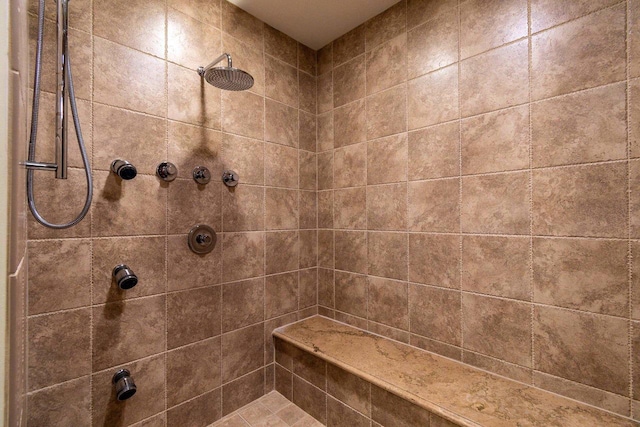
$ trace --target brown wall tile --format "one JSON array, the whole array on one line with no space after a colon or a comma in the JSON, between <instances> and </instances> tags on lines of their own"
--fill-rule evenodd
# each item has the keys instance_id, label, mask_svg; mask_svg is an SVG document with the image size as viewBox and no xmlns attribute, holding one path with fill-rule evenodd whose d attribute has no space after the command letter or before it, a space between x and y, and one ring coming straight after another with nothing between
<instances>
[{"instance_id":1,"label":"brown wall tile","mask_svg":"<svg viewBox=\"0 0 640 427\"><path fill-rule=\"evenodd\" d=\"M195 125L216 129L221 129L221 111L220 90L206 83L201 79L194 78L192 70L168 63L168 118ZM228 124L226 128L233 129ZM231 109L227 106L226 110Z\"/></svg>"},{"instance_id":2,"label":"brown wall tile","mask_svg":"<svg viewBox=\"0 0 640 427\"><path fill-rule=\"evenodd\" d=\"M409 281L442 287L453 288L458 288L460 281L460 246L459 237L454 235L423 234L415 233L409 235Z\"/></svg>"},{"instance_id":3,"label":"brown wall tile","mask_svg":"<svg viewBox=\"0 0 640 427\"><path fill-rule=\"evenodd\" d=\"M307 190L317 190L317 157L315 154L300 150L299 153L299 171L300 175L299 188Z\"/></svg>"},{"instance_id":4,"label":"brown wall tile","mask_svg":"<svg viewBox=\"0 0 640 427\"><path fill-rule=\"evenodd\" d=\"M425 336L448 344L460 345L462 333L460 321L461 311L461 299L458 291L441 289L428 286L409 284L409 309L411 332Z\"/></svg>"},{"instance_id":5,"label":"brown wall tile","mask_svg":"<svg viewBox=\"0 0 640 427\"><path fill-rule=\"evenodd\" d=\"M239 282L223 284L222 289L222 331L227 332L259 322L264 321L264 279L259 278Z\"/></svg>"},{"instance_id":6,"label":"brown wall tile","mask_svg":"<svg viewBox=\"0 0 640 427\"><path fill-rule=\"evenodd\" d=\"M363 143L342 148L335 151L334 160L334 184L335 188L340 188L366 185L367 179L366 161L367 153L367 145Z\"/></svg>"},{"instance_id":7,"label":"brown wall tile","mask_svg":"<svg viewBox=\"0 0 640 427\"><path fill-rule=\"evenodd\" d=\"M222 1L222 14L221 16L222 30L256 50L262 50L264 39L264 23L238 7L226 1Z\"/></svg>"},{"instance_id":8,"label":"brown wall tile","mask_svg":"<svg viewBox=\"0 0 640 427\"><path fill-rule=\"evenodd\" d=\"M322 423L326 423L326 415L327 411L325 394L322 390L317 388L294 374L293 381L293 403Z\"/></svg>"},{"instance_id":9,"label":"brown wall tile","mask_svg":"<svg viewBox=\"0 0 640 427\"><path fill-rule=\"evenodd\" d=\"M369 277L367 282L368 286L368 318L375 321L398 328L406 330L409 328L408 286L406 282L400 282L379 278Z\"/></svg>"},{"instance_id":10,"label":"brown wall tile","mask_svg":"<svg viewBox=\"0 0 640 427\"><path fill-rule=\"evenodd\" d=\"M233 58L233 65L249 73L254 79L254 86L248 90L258 94L263 95L265 91L265 87L264 76L265 72L264 63L264 55L261 42L257 46L247 39L240 40L232 36L225 32L222 32L222 41L223 51L232 54Z\"/></svg>"},{"instance_id":11,"label":"brown wall tile","mask_svg":"<svg viewBox=\"0 0 640 427\"><path fill-rule=\"evenodd\" d=\"M444 177L458 175L460 168L459 146L460 134L460 125L456 123L449 123L414 132L408 133L408 180L415 180Z\"/></svg>"},{"instance_id":12,"label":"brown wall tile","mask_svg":"<svg viewBox=\"0 0 640 427\"><path fill-rule=\"evenodd\" d=\"M529 101L528 78L528 41L524 40L519 42L494 50L461 62L460 67L460 89L461 115L465 117L525 103Z\"/></svg>"},{"instance_id":13,"label":"brown wall tile","mask_svg":"<svg viewBox=\"0 0 640 427\"><path fill-rule=\"evenodd\" d=\"M367 305L368 297L367 280L366 276L336 271L335 276L335 309L363 318L367 318Z\"/></svg>"},{"instance_id":14,"label":"brown wall tile","mask_svg":"<svg viewBox=\"0 0 640 427\"><path fill-rule=\"evenodd\" d=\"M380 44L385 42L406 31L406 1L401 1L366 22L365 27L365 42L366 50L369 51Z\"/></svg>"},{"instance_id":15,"label":"brown wall tile","mask_svg":"<svg viewBox=\"0 0 640 427\"><path fill-rule=\"evenodd\" d=\"M264 370L261 369L253 372L230 383L223 386L222 393L222 407L223 415L226 415L262 396L264 388Z\"/></svg>"},{"instance_id":16,"label":"brown wall tile","mask_svg":"<svg viewBox=\"0 0 640 427\"><path fill-rule=\"evenodd\" d=\"M28 242L28 292L29 314L36 314L85 306L89 305L91 298L90 286L91 280L91 245L89 239L73 240L35 241Z\"/></svg>"},{"instance_id":17,"label":"brown wall tile","mask_svg":"<svg viewBox=\"0 0 640 427\"><path fill-rule=\"evenodd\" d=\"M535 238L533 242L533 264L534 298L535 302L604 314L617 315L628 311L628 299L627 242L617 241L577 239L547 239Z\"/></svg>"},{"instance_id":18,"label":"brown wall tile","mask_svg":"<svg viewBox=\"0 0 640 427\"><path fill-rule=\"evenodd\" d=\"M222 335L221 343L222 365L222 379L223 383L227 383L261 367L264 362L264 338L263 324L261 323L255 325L228 333Z\"/></svg>"},{"instance_id":19,"label":"brown wall tile","mask_svg":"<svg viewBox=\"0 0 640 427\"><path fill-rule=\"evenodd\" d=\"M474 292L521 300L530 300L531 269L530 262L530 239L525 237L464 236L462 240L462 289Z\"/></svg>"},{"instance_id":20,"label":"brown wall tile","mask_svg":"<svg viewBox=\"0 0 640 427\"><path fill-rule=\"evenodd\" d=\"M367 232L368 250L368 273L372 275L402 280L407 280L408 235L404 233L376 232Z\"/></svg>"},{"instance_id":21,"label":"brown wall tile","mask_svg":"<svg viewBox=\"0 0 640 427\"><path fill-rule=\"evenodd\" d=\"M335 231L335 268L341 270L350 271L360 273L365 273L367 268L367 236L365 231Z\"/></svg>"},{"instance_id":22,"label":"brown wall tile","mask_svg":"<svg viewBox=\"0 0 640 427\"><path fill-rule=\"evenodd\" d=\"M623 395L628 395L629 372L628 367L628 328L626 319L600 316L547 307L537 306L534 311L534 339L535 369ZM580 360L579 365L574 362Z\"/></svg>"},{"instance_id":23,"label":"brown wall tile","mask_svg":"<svg viewBox=\"0 0 640 427\"><path fill-rule=\"evenodd\" d=\"M167 426L186 425L207 425L221 418L221 390L217 389L204 394L192 400L170 409L167 412Z\"/></svg>"},{"instance_id":24,"label":"brown wall tile","mask_svg":"<svg viewBox=\"0 0 640 427\"><path fill-rule=\"evenodd\" d=\"M222 238L223 258L223 281L230 281L254 277L264 274L264 244L265 240L264 233L255 232L251 233L223 234Z\"/></svg>"},{"instance_id":25,"label":"brown wall tile","mask_svg":"<svg viewBox=\"0 0 640 427\"><path fill-rule=\"evenodd\" d=\"M333 112L328 112L317 117L317 151L319 152L328 150L334 148L334 131Z\"/></svg>"},{"instance_id":26,"label":"brown wall tile","mask_svg":"<svg viewBox=\"0 0 640 427\"><path fill-rule=\"evenodd\" d=\"M274 28L268 25L264 25L264 39L265 53L269 54L293 66L297 66L298 43L290 37Z\"/></svg>"},{"instance_id":27,"label":"brown wall tile","mask_svg":"<svg viewBox=\"0 0 640 427\"><path fill-rule=\"evenodd\" d=\"M227 145L234 142L239 152L244 153L246 149L242 142L249 140L238 138L220 132L175 122L168 121L168 156L178 169L178 177L192 179L192 169L198 165L204 165L212 170L217 171L222 169L221 161L223 145ZM243 181L250 182L245 170L233 162L234 170L242 175ZM227 150L225 146L225 163L229 158ZM158 164L154 164L153 174ZM254 160L250 158L247 162Z\"/></svg>"},{"instance_id":28,"label":"brown wall tile","mask_svg":"<svg viewBox=\"0 0 640 427\"><path fill-rule=\"evenodd\" d=\"M533 171L533 234L542 235L624 237L626 227L626 164L606 164L599 165L563 168L545 171Z\"/></svg>"},{"instance_id":29,"label":"brown wall tile","mask_svg":"<svg viewBox=\"0 0 640 427\"><path fill-rule=\"evenodd\" d=\"M280 272L293 270L298 268L299 246L299 241L298 232L294 231L289 231L285 232L280 232L266 233L266 274L271 274Z\"/></svg>"},{"instance_id":30,"label":"brown wall tile","mask_svg":"<svg viewBox=\"0 0 640 427\"><path fill-rule=\"evenodd\" d=\"M429 421L430 413L414 404L376 386L372 386L371 391L371 419L377 422L384 426L403 425L429 425Z\"/></svg>"},{"instance_id":31,"label":"brown wall tile","mask_svg":"<svg viewBox=\"0 0 640 427\"><path fill-rule=\"evenodd\" d=\"M94 41L94 101L102 103L148 113L158 116L163 116L165 111L164 89L166 84L165 73L165 63L159 59L96 37ZM146 71L140 74L141 69Z\"/></svg>"},{"instance_id":32,"label":"brown wall tile","mask_svg":"<svg viewBox=\"0 0 640 427\"><path fill-rule=\"evenodd\" d=\"M371 51L366 54L366 94L370 95L405 82L407 78L407 35L404 33Z\"/></svg>"},{"instance_id":33,"label":"brown wall tile","mask_svg":"<svg viewBox=\"0 0 640 427\"><path fill-rule=\"evenodd\" d=\"M459 117L458 106L458 66L450 66L408 82L407 110L409 131L419 128L452 120Z\"/></svg>"},{"instance_id":34,"label":"brown wall tile","mask_svg":"<svg viewBox=\"0 0 640 427\"><path fill-rule=\"evenodd\" d=\"M29 318L28 323L28 390L32 391L79 377L90 373L91 369L90 326L90 308L76 310Z\"/></svg>"},{"instance_id":35,"label":"brown wall tile","mask_svg":"<svg viewBox=\"0 0 640 427\"><path fill-rule=\"evenodd\" d=\"M109 170L113 161L123 156L134 165L140 173L155 174L157 165L164 160L165 151L166 123L161 119L120 109L110 107L98 104L94 106L93 115L93 138L94 142L93 159L95 169ZM118 122L118 126L112 125Z\"/></svg>"},{"instance_id":36,"label":"brown wall tile","mask_svg":"<svg viewBox=\"0 0 640 427\"><path fill-rule=\"evenodd\" d=\"M529 177L527 172L514 173L463 178L462 185L461 228L466 232L517 234L527 234L529 230L530 215L529 186Z\"/></svg>"},{"instance_id":37,"label":"brown wall tile","mask_svg":"<svg viewBox=\"0 0 640 427\"><path fill-rule=\"evenodd\" d=\"M531 25L533 33L545 29L588 14L594 11L616 3L615 0L572 0L564 2L561 7L552 0L533 0L531 3Z\"/></svg>"},{"instance_id":38,"label":"brown wall tile","mask_svg":"<svg viewBox=\"0 0 640 427\"><path fill-rule=\"evenodd\" d=\"M292 107L267 99L265 102L265 127L264 132L265 140L271 142L294 147L298 146L299 133L298 116L298 110Z\"/></svg>"},{"instance_id":39,"label":"brown wall tile","mask_svg":"<svg viewBox=\"0 0 640 427\"><path fill-rule=\"evenodd\" d=\"M333 227L339 229L366 229L367 221L367 191L366 187L359 187L355 188L334 190L334 216Z\"/></svg>"},{"instance_id":40,"label":"brown wall tile","mask_svg":"<svg viewBox=\"0 0 640 427\"><path fill-rule=\"evenodd\" d=\"M167 405L172 406L219 387L221 383L220 373L221 351L220 336L212 339L203 341L168 352L166 364L167 377L173 379L167 382Z\"/></svg>"},{"instance_id":41,"label":"brown wall tile","mask_svg":"<svg viewBox=\"0 0 640 427\"><path fill-rule=\"evenodd\" d=\"M329 43L318 50L317 58L318 68L318 75L325 74L333 69L333 43Z\"/></svg>"},{"instance_id":42,"label":"brown wall tile","mask_svg":"<svg viewBox=\"0 0 640 427\"><path fill-rule=\"evenodd\" d=\"M92 307L92 326L93 348L92 365L93 370L99 370L125 363L164 351L166 347L165 336L166 321L165 316L166 301L165 296L154 296L154 297L108 303L104 305Z\"/></svg>"},{"instance_id":43,"label":"brown wall tile","mask_svg":"<svg viewBox=\"0 0 640 427\"><path fill-rule=\"evenodd\" d=\"M407 20L408 30L425 21L437 18L443 13L454 7L456 7L458 3L454 0L436 0L425 2L422 0L407 0Z\"/></svg>"},{"instance_id":44,"label":"brown wall tile","mask_svg":"<svg viewBox=\"0 0 640 427\"><path fill-rule=\"evenodd\" d=\"M407 133L391 136L368 142L367 151L367 185L406 181L407 177L408 141Z\"/></svg>"},{"instance_id":45,"label":"brown wall tile","mask_svg":"<svg viewBox=\"0 0 640 427\"><path fill-rule=\"evenodd\" d=\"M315 152L317 151L316 143L317 135L317 128L316 115L306 113L300 110L299 115L299 142L300 148L308 151Z\"/></svg>"},{"instance_id":46,"label":"brown wall tile","mask_svg":"<svg viewBox=\"0 0 640 427\"><path fill-rule=\"evenodd\" d=\"M80 427L87 427L91 426L90 392L91 394L89 375L81 378L57 385L53 387L35 392L27 397L26 423L22 425L35 426L72 425Z\"/></svg>"},{"instance_id":47,"label":"brown wall tile","mask_svg":"<svg viewBox=\"0 0 640 427\"><path fill-rule=\"evenodd\" d=\"M441 15L438 19L434 19L423 24L409 31L407 35L408 67L408 78L414 78L449 65L455 63L458 59L458 38L459 34L458 11L455 9Z\"/></svg>"},{"instance_id":48,"label":"brown wall tile","mask_svg":"<svg viewBox=\"0 0 640 427\"><path fill-rule=\"evenodd\" d=\"M333 228L334 224L334 213L333 215L334 207L334 191L330 190L328 191L324 191L318 192L318 228Z\"/></svg>"},{"instance_id":49,"label":"brown wall tile","mask_svg":"<svg viewBox=\"0 0 640 427\"><path fill-rule=\"evenodd\" d=\"M298 190L293 190L270 188L265 188L265 227L267 230L286 229L294 229L298 227L298 217L299 213L298 198Z\"/></svg>"},{"instance_id":50,"label":"brown wall tile","mask_svg":"<svg viewBox=\"0 0 640 427\"><path fill-rule=\"evenodd\" d=\"M168 5L170 7L180 11L185 14L193 18L198 19L207 24L215 27L220 28L221 2L220 0L209 1L197 0L169 0Z\"/></svg>"},{"instance_id":51,"label":"brown wall tile","mask_svg":"<svg viewBox=\"0 0 640 427\"><path fill-rule=\"evenodd\" d=\"M264 99L260 96L247 92L231 92L225 91L222 95L222 131L262 140L264 132Z\"/></svg>"},{"instance_id":52,"label":"brown wall tile","mask_svg":"<svg viewBox=\"0 0 640 427\"><path fill-rule=\"evenodd\" d=\"M407 115L406 111L407 97L407 89L405 84L397 87L378 93L367 98L367 135L368 139L373 139L407 131Z\"/></svg>"},{"instance_id":53,"label":"brown wall tile","mask_svg":"<svg viewBox=\"0 0 640 427\"><path fill-rule=\"evenodd\" d=\"M265 184L271 186L291 188L298 188L299 171L298 170L298 153L296 149L291 147L287 147L275 144L265 144Z\"/></svg>"},{"instance_id":54,"label":"brown wall tile","mask_svg":"<svg viewBox=\"0 0 640 427\"><path fill-rule=\"evenodd\" d=\"M365 105L365 100L362 99L355 102L339 107L334 110L334 144L336 148L361 142L366 141L367 137L367 119Z\"/></svg>"},{"instance_id":55,"label":"brown wall tile","mask_svg":"<svg viewBox=\"0 0 640 427\"><path fill-rule=\"evenodd\" d=\"M578 93L534 104L532 108L532 150L534 167L612 160L626 158L627 143L625 83Z\"/></svg>"},{"instance_id":56,"label":"brown wall tile","mask_svg":"<svg viewBox=\"0 0 640 427\"><path fill-rule=\"evenodd\" d=\"M171 349L183 345L219 335L221 331L221 317L220 313L221 295L220 285L204 288L172 293L167 296L167 347Z\"/></svg>"},{"instance_id":57,"label":"brown wall tile","mask_svg":"<svg viewBox=\"0 0 640 427\"><path fill-rule=\"evenodd\" d=\"M265 281L265 318L268 319L290 313L298 309L298 272L291 272L272 276L268 276Z\"/></svg>"},{"instance_id":58,"label":"brown wall tile","mask_svg":"<svg viewBox=\"0 0 640 427\"><path fill-rule=\"evenodd\" d=\"M168 186L168 193L167 197L168 207L167 229L168 233L188 233L191 228L196 224L203 223L207 224L217 230L222 230L221 208L222 204L222 193L226 192L226 188L221 184L216 182L208 185L199 185L192 180L187 180L177 179Z\"/></svg>"},{"instance_id":59,"label":"brown wall tile","mask_svg":"<svg viewBox=\"0 0 640 427\"><path fill-rule=\"evenodd\" d=\"M343 404L339 401L329 397L327 400L327 418L326 423L327 427L337 427L345 425L356 427L366 427L370 426L370 420L351 408Z\"/></svg>"},{"instance_id":60,"label":"brown wall tile","mask_svg":"<svg viewBox=\"0 0 640 427\"><path fill-rule=\"evenodd\" d=\"M237 186L232 189L222 188L222 205L223 231L227 232L260 230L264 230L265 191L263 187L245 185L243 186ZM240 179L244 179L240 171Z\"/></svg>"},{"instance_id":61,"label":"brown wall tile","mask_svg":"<svg viewBox=\"0 0 640 427\"><path fill-rule=\"evenodd\" d=\"M467 321L463 322L464 348L485 354L527 367L531 366L531 341L531 305L524 303L470 294L462 293L462 315Z\"/></svg>"},{"instance_id":62,"label":"brown wall tile","mask_svg":"<svg viewBox=\"0 0 640 427\"><path fill-rule=\"evenodd\" d=\"M310 113L315 114L317 110L316 82L316 78L303 72L298 72L299 98L299 108Z\"/></svg>"},{"instance_id":63,"label":"brown wall tile","mask_svg":"<svg viewBox=\"0 0 640 427\"><path fill-rule=\"evenodd\" d=\"M575 21L570 22L532 37L532 60L531 64L532 74L532 98L535 100L601 85L624 79L625 75L625 8L619 6L598 12Z\"/></svg>"},{"instance_id":64,"label":"brown wall tile","mask_svg":"<svg viewBox=\"0 0 640 427\"><path fill-rule=\"evenodd\" d=\"M221 33L219 29L203 23L191 17L173 9L168 9L167 18L167 59L170 61L196 71L200 66L205 67L215 58L210 56L216 54L211 52L221 51ZM164 42L159 46L164 48Z\"/></svg>"},{"instance_id":65,"label":"brown wall tile","mask_svg":"<svg viewBox=\"0 0 640 427\"><path fill-rule=\"evenodd\" d=\"M524 169L529 167L530 138L529 134L530 118L528 105L507 110L487 114L463 120L461 126L462 174L469 174Z\"/></svg>"},{"instance_id":66,"label":"brown wall tile","mask_svg":"<svg viewBox=\"0 0 640 427\"><path fill-rule=\"evenodd\" d=\"M372 230L405 230L407 226L407 183L393 184L367 187L367 192L366 196L367 204L367 229Z\"/></svg>"},{"instance_id":67,"label":"brown wall tile","mask_svg":"<svg viewBox=\"0 0 640 427\"><path fill-rule=\"evenodd\" d=\"M333 66L336 67L345 62L361 54L365 51L365 25L361 25L350 31L333 41L333 57Z\"/></svg>"},{"instance_id":68,"label":"brown wall tile","mask_svg":"<svg viewBox=\"0 0 640 427\"><path fill-rule=\"evenodd\" d=\"M346 63L335 68L333 72L333 92L334 106L338 107L364 97L365 95L365 56L361 55Z\"/></svg>"},{"instance_id":69,"label":"brown wall tile","mask_svg":"<svg viewBox=\"0 0 640 427\"><path fill-rule=\"evenodd\" d=\"M317 113L323 113L332 110L334 106L333 101L333 75L331 71L318 77L317 84Z\"/></svg>"},{"instance_id":70,"label":"brown wall tile","mask_svg":"<svg viewBox=\"0 0 640 427\"><path fill-rule=\"evenodd\" d=\"M297 69L269 56L265 56L265 95L268 97L298 109L299 102L298 79L298 73Z\"/></svg>"},{"instance_id":71,"label":"brown wall tile","mask_svg":"<svg viewBox=\"0 0 640 427\"><path fill-rule=\"evenodd\" d=\"M165 394L165 363L164 356L160 355L131 363L125 366L118 367L93 374L92 379L92 425L130 425L161 412L165 409L164 400L157 397ZM138 385L144 384L144 387L139 387L134 398L129 400L125 406L116 397L115 389L112 383L114 372L122 368L127 368Z\"/></svg>"},{"instance_id":72,"label":"brown wall tile","mask_svg":"<svg viewBox=\"0 0 640 427\"><path fill-rule=\"evenodd\" d=\"M155 176L138 175L132 180L124 181L111 172L94 171L94 188L93 211L94 215L93 232L95 236L139 235L160 234L164 233L166 229L166 187L161 185Z\"/></svg>"},{"instance_id":73,"label":"brown wall tile","mask_svg":"<svg viewBox=\"0 0 640 427\"><path fill-rule=\"evenodd\" d=\"M498 0L483 1L479 0L472 0L460 6L461 37L460 46L462 59L478 54L487 50L527 36L528 32L527 4L526 0L516 0L505 2Z\"/></svg>"},{"instance_id":74,"label":"brown wall tile","mask_svg":"<svg viewBox=\"0 0 640 427\"><path fill-rule=\"evenodd\" d=\"M313 268L299 271L299 308L304 308L311 307L317 304L318 284L318 268Z\"/></svg>"},{"instance_id":75,"label":"brown wall tile","mask_svg":"<svg viewBox=\"0 0 640 427\"><path fill-rule=\"evenodd\" d=\"M455 232L459 231L460 205L459 207L460 193L460 179L450 179L433 181L411 182L408 185L408 222L409 230L416 231ZM437 204L433 204L433 200L438 200Z\"/></svg>"}]
</instances>

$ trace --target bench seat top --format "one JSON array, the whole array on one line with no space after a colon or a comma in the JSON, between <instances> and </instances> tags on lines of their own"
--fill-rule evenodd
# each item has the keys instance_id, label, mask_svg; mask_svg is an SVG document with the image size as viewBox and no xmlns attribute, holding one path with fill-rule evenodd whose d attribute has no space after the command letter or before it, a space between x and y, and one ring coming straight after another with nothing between
<instances>
[{"instance_id":1,"label":"bench seat top","mask_svg":"<svg viewBox=\"0 0 640 427\"><path fill-rule=\"evenodd\" d=\"M481 370L457 361L370 333L321 316L315 316L274 330L274 336L343 369L427 410L462 426L544 426L573 427L602 426L640 426L636 422L555 394Z\"/></svg>"}]
</instances>

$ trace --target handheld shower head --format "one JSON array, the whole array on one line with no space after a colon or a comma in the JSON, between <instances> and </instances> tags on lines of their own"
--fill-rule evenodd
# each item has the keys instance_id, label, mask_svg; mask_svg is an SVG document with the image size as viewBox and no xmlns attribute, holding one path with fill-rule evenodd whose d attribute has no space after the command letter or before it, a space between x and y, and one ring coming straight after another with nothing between
<instances>
[{"instance_id":1,"label":"handheld shower head","mask_svg":"<svg viewBox=\"0 0 640 427\"><path fill-rule=\"evenodd\" d=\"M253 77L248 73L242 70L233 67L231 57L228 53L224 53L206 67L198 67L198 74L203 77L210 84L221 89L235 91L239 91L246 90L252 87L254 83ZM228 67L213 67L226 57L228 61Z\"/></svg>"}]
</instances>

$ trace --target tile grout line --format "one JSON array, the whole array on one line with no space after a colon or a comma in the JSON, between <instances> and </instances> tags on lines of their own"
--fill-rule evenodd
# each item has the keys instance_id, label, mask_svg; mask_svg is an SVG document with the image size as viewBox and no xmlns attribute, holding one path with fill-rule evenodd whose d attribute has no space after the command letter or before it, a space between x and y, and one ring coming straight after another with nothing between
<instances>
[{"instance_id":1,"label":"tile grout line","mask_svg":"<svg viewBox=\"0 0 640 427\"><path fill-rule=\"evenodd\" d=\"M164 369L164 425L167 427L168 421L168 337L168 323L169 313L168 290L169 282L168 278L169 270L168 264L169 252L168 242L169 226L169 187L165 193L165 225L164 248L164 284L165 328ZM164 51L165 57L164 63L165 79L164 91L165 101L165 118L164 122L165 128L165 149L167 160L169 157L169 94L168 47L169 42L168 29L168 17L169 11L168 0L164 1L165 20L164 25L165 47Z\"/></svg>"},{"instance_id":2,"label":"tile grout line","mask_svg":"<svg viewBox=\"0 0 640 427\"><path fill-rule=\"evenodd\" d=\"M405 77L405 114L406 144L405 181L406 194L405 231L409 228L410 215L409 180L409 94L408 81ZM409 282L410 278L411 252L411 245L410 243L411 235L407 233L407 280L405 286L405 290L407 297L407 316L408 342L411 346L412 337L411 308L411 290ZM408 63L408 31L408 2L405 0L405 33L404 31L407 41L407 65Z\"/></svg>"},{"instance_id":3,"label":"tile grout line","mask_svg":"<svg viewBox=\"0 0 640 427\"><path fill-rule=\"evenodd\" d=\"M530 235L529 240L529 296L531 304L530 307L530 361L531 365L530 370L530 380L532 385L535 385L535 336L534 332L535 316L535 307L534 303L535 297L533 259L533 237L534 233L533 218L534 207L533 200L533 166L534 162L533 155L533 143L532 90L532 11L531 0L527 0L527 7L528 47L528 102L529 126L528 133L529 163L528 182L529 212L529 231Z\"/></svg>"},{"instance_id":4,"label":"tile grout line","mask_svg":"<svg viewBox=\"0 0 640 427\"><path fill-rule=\"evenodd\" d=\"M628 338L628 351L629 399L629 416L633 419L636 414L634 412L634 376L633 343L633 261L631 220L632 216L632 208L631 193L632 189L631 182L631 90L630 72L631 62L630 42L629 38L631 14L630 0L627 0L625 6L625 43L626 65L625 69L626 85L626 132L627 144L626 148L627 166L627 268L628 290L627 294Z\"/></svg>"},{"instance_id":5,"label":"tile grout line","mask_svg":"<svg viewBox=\"0 0 640 427\"><path fill-rule=\"evenodd\" d=\"M465 357L464 344L464 335L465 320L463 304L464 304L462 288L463 278L463 236L462 214L463 192L463 176L462 172L463 168L462 147L462 98L460 88L462 61L461 57L462 53L462 30L461 5L459 1L456 7L458 33L457 52L457 79L456 83L457 95L457 106L458 142L457 146L458 150L458 207L458 247L458 288L459 296L458 300L460 305L459 311L460 319L459 323L460 349L460 361L464 362Z\"/></svg>"}]
</instances>

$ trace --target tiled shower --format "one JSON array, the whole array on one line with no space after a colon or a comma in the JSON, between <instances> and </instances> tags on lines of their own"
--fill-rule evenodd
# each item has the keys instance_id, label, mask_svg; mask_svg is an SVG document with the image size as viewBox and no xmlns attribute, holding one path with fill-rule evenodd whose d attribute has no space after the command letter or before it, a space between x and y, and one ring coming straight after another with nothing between
<instances>
[{"instance_id":1,"label":"tiled shower","mask_svg":"<svg viewBox=\"0 0 640 427\"><path fill-rule=\"evenodd\" d=\"M640 155L640 36L640 0L403 0L316 52L223 0L72 0L70 42L81 121L93 168L95 198L89 215L77 226L63 231L42 228L26 212L23 171L16 164L25 159L37 4L11 1L14 177L11 276L11 426L205 426L274 389L273 328L318 314L640 421ZM71 148L69 181L36 173L36 198L43 213L53 220L67 220L82 207L85 181L77 149ZM54 15L47 15L39 158L53 158ZM234 64L252 74L256 84L247 92L226 92L203 83L195 70L225 51L233 54ZM200 257L187 250L186 233L197 223L207 223L219 233L215 251ZM113 399L111 376L125 366L135 377L139 392L124 404ZM124 262L141 278L136 288L122 292L113 287L111 270ZM108 169L116 157L136 165L138 177L120 182ZM176 164L179 178L166 184L155 176L156 165L165 160ZM214 179L207 185L197 185L190 176L195 166L208 166ZM227 168L239 172L240 184L231 191L218 178Z\"/></svg>"}]
</instances>

